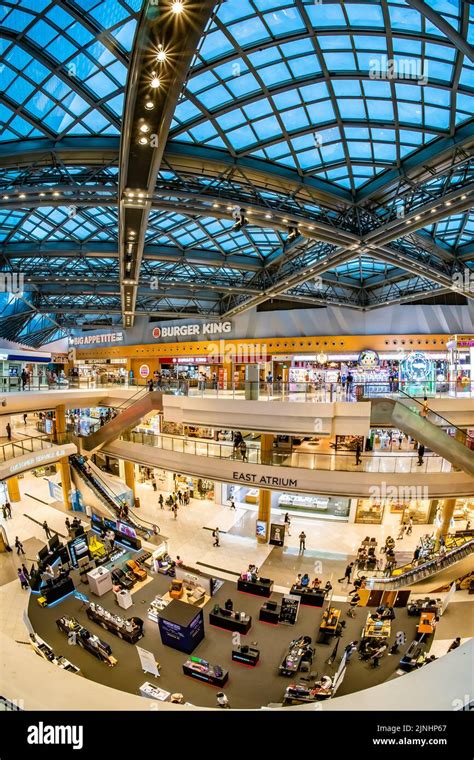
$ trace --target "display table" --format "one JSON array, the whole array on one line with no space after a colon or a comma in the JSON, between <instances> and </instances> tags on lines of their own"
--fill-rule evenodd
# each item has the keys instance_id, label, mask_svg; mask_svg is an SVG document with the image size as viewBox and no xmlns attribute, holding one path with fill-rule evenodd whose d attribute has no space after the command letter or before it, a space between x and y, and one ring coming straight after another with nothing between
<instances>
[{"instance_id":1,"label":"display table","mask_svg":"<svg viewBox=\"0 0 474 760\"><path fill-rule=\"evenodd\" d=\"M325 593L321 590L298 586L295 585L291 587L290 594L300 597L300 603L305 606L322 607L326 598Z\"/></svg>"},{"instance_id":2,"label":"display table","mask_svg":"<svg viewBox=\"0 0 474 760\"><path fill-rule=\"evenodd\" d=\"M120 638L134 645L139 639L143 637L143 621L133 618L126 620L117 615L109 612L97 604L91 603L86 611L88 618Z\"/></svg>"},{"instance_id":3,"label":"display table","mask_svg":"<svg viewBox=\"0 0 474 760\"><path fill-rule=\"evenodd\" d=\"M204 639L204 624L203 611L194 606L178 600L173 600L164 610L159 613L158 624L162 643L167 646L189 654L191 654L198 645Z\"/></svg>"},{"instance_id":4,"label":"display table","mask_svg":"<svg viewBox=\"0 0 474 760\"><path fill-rule=\"evenodd\" d=\"M260 654L259 650L253 647L248 647L236 646L232 651L232 660L253 667L255 667L259 661Z\"/></svg>"},{"instance_id":5,"label":"display table","mask_svg":"<svg viewBox=\"0 0 474 760\"><path fill-rule=\"evenodd\" d=\"M150 682L146 682L140 686L140 695L143 697L160 701L166 701L169 697L171 693L159 688Z\"/></svg>"},{"instance_id":6,"label":"display table","mask_svg":"<svg viewBox=\"0 0 474 760\"><path fill-rule=\"evenodd\" d=\"M260 579L253 581L239 578L237 585L237 590L243 592L268 598L270 597L273 590L273 580L267 579Z\"/></svg>"},{"instance_id":7,"label":"display table","mask_svg":"<svg viewBox=\"0 0 474 760\"><path fill-rule=\"evenodd\" d=\"M233 632L238 632L243 635L247 634L250 629L252 621L251 616L244 614L243 620L239 617L240 613L236 612L219 609L218 612L211 611L209 614L209 623L214 626Z\"/></svg>"},{"instance_id":8,"label":"display table","mask_svg":"<svg viewBox=\"0 0 474 760\"><path fill-rule=\"evenodd\" d=\"M290 645L279 667L279 673L283 676L290 676L294 675L299 671L303 659L312 660L311 650L309 648L309 644L302 643L301 640L294 640Z\"/></svg>"},{"instance_id":9,"label":"display table","mask_svg":"<svg viewBox=\"0 0 474 760\"><path fill-rule=\"evenodd\" d=\"M72 580L69 576L64 578L58 579L52 582L51 586L46 586L41 588L41 594L46 600L46 605L50 605L62 599L72 592L73 592L75 588Z\"/></svg>"},{"instance_id":10,"label":"display table","mask_svg":"<svg viewBox=\"0 0 474 760\"><path fill-rule=\"evenodd\" d=\"M259 621L276 625L279 623L280 612L281 610L281 605L277 605L276 609L269 609L267 605L269 603L265 603L260 609L259 616Z\"/></svg>"},{"instance_id":11,"label":"display table","mask_svg":"<svg viewBox=\"0 0 474 760\"><path fill-rule=\"evenodd\" d=\"M436 626L436 612L422 612L419 623L417 627L417 640L423 636L428 636L433 634L435 630Z\"/></svg>"},{"instance_id":12,"label":"display table","mask_svg":"<svg viewBox=\"0 0 474 760\"><path fill-rule=\"evenodd\" d=\"M216 687L223 687L226 683L228 679L228 672L217 666L211 665L205 661L198 658L194 658L186 661L182 667L184 674L190 677L210 684Z\"/></svg>"},{"instance_id":13,"label":"display table","mask_svg":"<svg viewBox=\"0 0 474 760\"><path fill-rule=\"evenodd\" d=\"M389 637L391 632L391 620L373 620L370 613L369 613L363 633L363 637L371 638L384 639Z\"/></svg>"},{"instance_id":14,"label":"display table","mask_svg":"<svg viewBox=\"0 0 474 760\"><path fill-rule=\"evenodd\" d=\"M336 608L331 608L331 609L324 611L319 630L318 643L329 643L330 638L335 635L341 614L341 610Z\"/></svg>"},{"instance_id":15,"label":"display table","mask_svg":"<svg viewBox=\"0 0 474 760\"><path fill-rule=\"evenodd\" d=\"M90 588L90 591L99 597L112 590L113 584L110 570L102 566L100 566L88 572L86 577Z\"/></svg>"}]
</instances>

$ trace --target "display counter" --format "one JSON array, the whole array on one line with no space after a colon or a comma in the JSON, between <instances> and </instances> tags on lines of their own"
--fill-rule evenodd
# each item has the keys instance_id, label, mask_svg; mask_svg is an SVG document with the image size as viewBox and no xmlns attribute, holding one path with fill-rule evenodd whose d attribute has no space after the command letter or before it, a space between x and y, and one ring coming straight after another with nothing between
<instances>
[{"instance_id":1,"label":"display counter","mask_svg":"<svg viewBox=\"0 0 474 760\"><path fill-rule=\"evenodd\" d=\"M68 641L73 641L98 659L112 667L117 664L117 660L112 654L112 650L109 644L98 637L92 634L75 619L68 616L64 616L56 621L57 627L68 636Z\"/></svg>"},{"instance_id":2,"label":"display counter","mask_svg":"<svg viewBox=\"0 0 474 760\"><path fill-rule=\"evenodd\" d=\"M159 613L158 624L162 643L167 646L191 654L198 645L204 638L204 626L203 611L194 606L178 600L173 600L164 610Z\"/></svg>"},{"instance_id":3,"label":"display counter","mask_svg":"<svg viewBox=\"0 0 474 760\"><path fill-rule=\"evenodd\" d=\"M41 587L40 592L40 598L46 599L46 605L48 606L62 599L74 591L75 587L71 577L65 577L55 580L47 581L45 586Z\"/></svg>"},{"instance_id":4,"label":"display counter","mask_svg":"<svg viewBox=\"0 0 474 760\"><path fill-rule=\"evenodd\" d=\"M259 621L276 625L279 623L281 609L281 605L274 603L266 602L268 603L264 603L260 610L259 615Z\"/></svg>"},{"instance_id":5,"label":"display counter","mask_svg":"<svg viewBox=\"0 0 474 760\"><path fill-rule=\"evenodd\" d=\"M417 639L429 636L433 634L435 630L437 621L437 617L435 612L427 612L423 611L421 615L419 623L417 627Z\"/></svg>"},{"instance_id":6,"label":"display counter","mask_svg":"<svg viewBox=\"0 0 474 760\"><path fill-rule=\"evenodd\" d=\"M332 695L332 689L325 688L317 682L314 687L307 686L302 684L292 684L286 689L283 704L286 706L310 703L324 700L330 698Z\"/></svg>"},{"instance_id":7,"label":"display counter","mask_svg":"<svg viewBox=\"0 0 474 760\"><path fill-rule=\"evenodd\" d=\"M167 607L171 600L167 600L161 597L162 596L157 596L151 603L148 609L148 618L152 621L158 623L159 613L163 611Z\"/></svg>"},{"instance_id":8,"label":"display counter","mask_svg":"<svg viewBox=\"0 0 474 760\"><path fill-rule=\"evenodd\" d=\"M389 637L391 632L391 621L387 619L376 620L372 617L372 613L369 613L367 619L365 627L364 627L362 636L365 638L371 638L384 639Z\"/></svg>"},{"instance_id":9,"label":"display counter","mask_svg":"<svg viewBox=\"0 0 474 760\"><path fill-rule=\"evenodd\" d=\"M80 669L61 655L55 655L51 647L35 633L30 633L30 639L33 650L40 656L52 664L56 665L62 669L75 674L80 674Z\"/></svg>"},{"instance_id":10,"label":"display counter","mask_svg":"<svg viewBox=\"0 0 474 760\"><path fill-rule=\"evenodd\" d=\"M291 587L290 594L300 597L300 603L305 606L322 607L326 598L325 593L320 589L314 589L295 585Z\"/></svg>"},{"instance_id":11,"label":"display counter","mask_svg":"<svg viewBox=\"0 0 474 760\"><path fill-rule=\"evenodd\" d=\"M254 647L244 646L236 646L232 651L232 660L253 667L255 667L259 661L260 651Z\"/></svg>"},{"instance_id":12,"label":"display counter","mask_svg":"<svg viewBox=\"0 0 474 760\"><path fill-rule=\"evenodd\" d=\"M318 643L329 643L329 641L336 633L341 614L341 610L336 608L331 608L326 610L323 614L319 630L318 639Z\"/></svg>"},{"instance_id":13,"label":"display counter","mask_svg":"<svg viewBox=\"0 0 474 760\"><path fill-rule=\"evenodd\" d=\"M250 489L245 496L245 502L248 503L254 504L258 504L259 500L259 490L255 488L254 489Z\"/></svg>"},{"instance_id":14,"label":"display counter","mask_svg":"<svg viewBox=\"0 0 474 760\"><path fill-rule=\"evenodd\" d=\"M252 618L247 614L231 610L227 610L222 608L215 609L209 613L209 623L214 626L230 631L236 631L243 635L247 634L251 627L252 622Z\"/></svg>"},{"instance_id":15,"label":"display counter","mask_svg":"<svg viewBox=\"0 0 474 760\"><path fill-rule=\"evenodd\" d=\"M138 618L133 618L125 619L106 610L98 604L91 603L86 611L88 618L100 625L107 630L128 642L134 645L143 635L143 622Z\"/></svg>"},{"instance_id":16,"label":"display counter","mask_svg":"<svg viewBox=\"0 0 474 760\"><path fill-rule=\"evenodd\" d=\"M311 664L313 655L313 651L310 645L312 639L308 636L304 636L294 640L290 644L288 650L285 654L279 668L280 675L288 677L294 675L299 671L304 660Z\"/></svg>"},{"instance_id":17,"label":"display counter","mask_svg":"<svg viewBox=\"0 0 474 760\"><path fill-rule=\"evenodd\" d=\"M228 671L223 670L219 665L212 665L206 661L200 658L190 658L183 664L182 668L185 675L212 685L216 687L223 687L226 683L228 679Z\"/></svg>"},{"instance_id":18,"label":"display counter","mask_svg":"<svg viewBox=\"0 0 474 760\"><path fill-rule=\"evenodd\" d=\"M314 511L328 511L329 498L325 498L308 496L286 493L282 493L278 500L278 505L282 508L289 509L293 508L298 509L304 509Z\"/></svg>"},{"instance_id":19,"label":"display counter","mask_svg":"<svg viewBox=\"0 0 474 760\"><path fill-rule=\"evenodd\" d=\"M265 597L270 597L273 590L273 580L260 578L253 580L248 580L241 577L237 583L237 590L254 595Z\"/></svg>"}]
</instances>

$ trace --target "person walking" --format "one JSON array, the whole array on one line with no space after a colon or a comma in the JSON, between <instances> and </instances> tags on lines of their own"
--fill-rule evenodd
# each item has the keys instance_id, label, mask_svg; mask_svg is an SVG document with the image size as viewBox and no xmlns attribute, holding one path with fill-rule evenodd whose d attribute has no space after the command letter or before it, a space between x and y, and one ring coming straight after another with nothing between
<instances>
[{"instance_id":1,"label":"person walking","mask_svg":"<svg viewBox=\"0 0 474 760\"><path fill-rule=\"evenodd\" d=\"M25 552L22 544L17 535L15 539L14 545L17 551L17 555L21 555L19 554L25 555Z\"/></svg>"},{"instance_id":2,"label":"person walking","mask_svg":"<svg viewBox=\"0 0 474 760\"><path fill-rule=\"evenodd\" d=\"M24 423L25 427L27 424L27 413L25 413L23 415Z\"/></svg>"},{"instance_id":3,"label":"person walking","mask_svg":"<svg viewBox=\"0 0 474 760\"><path fill-rule=\"evenodd\" d=\"M355 641L352 641L344 648L343 659L345 655L345 660L346 664L348 663L353 655L357 650L358 640L353 640Z\"/></svg>"},{"instance_id":4,"label":"person walking","mask_svg":"<svg viewBox=\"0 0 474 760\"><path fill-rule=\"evenodd\" d=\"M411 535L413 527L413 518L410 516L408 520L408 524L406 530L406 536Z\"/></svg>"},{"instance_id":5,"label":"person walking","mask_svg":"<svg viewBox=\"0 0 474 760\"><path fill-rule=\"evenodd\" d=\"M212 535L214 537L214 541L213 545L214 547L218 547L220 546L219 537L220 539L219 528L217 527L213 530Z\"/></svg>"},{"instance_id":6,"label":"person walking","mask_svg":"<svg viewBox=\"0 0 474 760\"><path fill-rule=\"evenodd\" d=\"M299 548L299 552L303 554L306 548L306 535L303 530L299 535L299 543L300 541Z\"/></svg>"},{"instance_id":7,"label":"person walking","mask_svg":"<svg viewBox=\"0 0 474 760\"><path fill-rule=\"evenodd\" d=\"M65 522L66 528L69 534L71 529L71 525L70 521L68 517L66 517Z\"/></svg>"},{"instance_id":8,"label":"person walking","mask_svg":"<svg viewBox=\"0 0 474 760\"><path fill-rule=\"evenodd\" d=\"M224 692L220 692L216 694L217 706L220 708L226 709L230 709L230 704L228 699Z\"/></svg>"},{"instance_id":9,"label":"person walking","mask_svg":"<svg viewBox=\"0 0 474 760\"><path fill-rule=\"evenodd\" d=\"M424 396L422 408L420 412L420 416L424 418L427 418L429 412L428 401L426 396Z\"/></svg>"},{"instance_id":10,"label":"person walking","mask_svg":"<svg viewBox=\"0 0 474 760\"><path fill-rule=\"evenodd\" d=\"M290 531L291 523L290 517L288 512L286 512L284 518L284 522L288 536L292 536L291 535Z\"/></svg>"},{"instance_id":11,"label":"person walking","mask_svg":"<svg viewBox=\"0 0 474 760\"><path fill-rule=\"evenodd\" d=\"M6 501L5 504L6 518L11 519L12 519L12 516L11 505L9 501Z\"/></svg>"},{"instance_id":12,"label":"person walking","mask_svg":"<svg viewBox=\"0 0 474 760\"><path fill-rule=\"evenodd\" d=\"M25 576L27 580L29 580L30 574L25 564L23 562L21 568L21 569Z\"/></svg>"},{"instance_id":13,"label":"person walking","mask_svg":"<svg viewBox=\"0 0 474 760\"><path fill-rule=\"evenodd\" d=\"M361 444L359 440L357 440L355 452L356 460L355 462L356 466L361 464L361 453L362 449Z\"/></svg>"},{"instance_id":14,"label":"person walking","mask_svg":"<svg viewBox=\"0 0 474 760\"><path fill-rule=\"evenodd\" d=\"M6 517L6 508L4 503L1 507L3 518L4 520L8 519Z\"/></svg>"},{"instance_id":15,"label":"person walking","mask_svg":"<svg viewBox=\"0 0 474 760\"><path fill-rule=\"evenodd\" d=\"M8 442L12 440L12 429L9 421L6 425L6 430Z\"/></svg>"},{"instance_id":16,"label":"person walking","mask_svg":"<svg viewBox=\"0 0 474 760\"><path fill-rule=\"evenodd\" d=\"M156 479L153 475L152 479L152 483L153 491L156 492L157 490L157 484Z\"/></svg>"},{"instance_id":17,"label":"person walking","mask_svg":"<svg viewBox=\"0 0 474 760\"><path fill-rule=\"evenodd\" d=\"M24 391L28 382L28 373L24 368L21 373L21 377L22 389Z\"/></svg>"},{"instance_id":18,"label":"person walking","mask_svg":"<svg viewBox=\"0 0 474 760\"><path fill-rule=\"evenodd\" d=\"M447 651L448 653L458 648L461 644L461 639L460 637L456 637L454 641L452 642Z\"/></svg>"},{"instance_id":19,"label":"person walking","mask_svg":"<svg viewBox=\"0 0 474 760\"><path fill-rule=\"evenodd\" d=\"M235 502L233 498L231 498L230 501L230 509L232 510L236 510L236 507Z\"/></svg>"},{"instance_id":20,"label":"person walking","mask_svg":"<svg viewBox=\"0 0 474 760\"><path fill-rule=\"evenodd\" d=\"M357 606L361 598L359 594L355 592L351 597L349 604L349 608L347 611L347 615L350 617L355 617L355 609Z\"/></svg>"},{"instance_id":21,"label":"person walking","mask_svg":"<svg viewBox=\"0 0 474 760\"><path fill-rule=\"evenodd\" d=\"M176 502L175 502L172 507L172 509L174 516L175 521L177 518L178 510L178 506Z\"/></svg>"},{"instance_id":22,"label":"person walking","mask_svg":"<svg viewBox=\"0 0 474 760\"><path fill-rule=\"evenodd\" d=\"M29 584L27 579L22 569L23 568L18 568L18 577L21 584L21 588L23 589L27 589L29 588Z\"/></svg>"},{"instance_id":23,"label":"person walking","mask_svg":"<svg viewBox=\"0 0 474 760\"><path fill-rule=\"evenodd\" d=\"M345 571L343 578L339 579L338 580L339 583L346 581L349 583L351 582L351 576L354 565L354 562L351 562L346 566Z\"/></svg>"},{"instance_id":24,"label":"person walking","mask_svg":"<svg viewBox=\"0 0 474 760\"><path fill-rule=\"evenodd\" d=\"M240 452L242 457L242 461L244 462L248 461L247 456L247 446L243 438L240 444Z\"/></svg>"},{"instance_id":25,"label":"person walking","mask_svg":"<svg viewBox=\"0 0 474 760\"><path fill-rule=\"evenodd\" d=\"M425 450L425 446L421 443L418 447L418 466L421 466L424 462L423 458L424 456Z\"/></svg>"},{"instance_id":26,"label":"person walking","mask_svg":"<svg viewBox=\"0 0 474 760\"><path fill-rule=\"evenodd\" d=\"M164 508L164 499L162 493L160 493L158 500L159 505L161 510L165 509Z\"/></svg>"},{"instance_id":27,"label":"person walking","mask_svg":"<svg viewBox=\"0 0 474 760\"><path fill-rule=\"evenodd\" d=\"M42 525L42 526L45 532L47 540L48 539L50 539L52 535L52 533L48 525L46 520L45 519Z\"/></svg>"}]
</instances>

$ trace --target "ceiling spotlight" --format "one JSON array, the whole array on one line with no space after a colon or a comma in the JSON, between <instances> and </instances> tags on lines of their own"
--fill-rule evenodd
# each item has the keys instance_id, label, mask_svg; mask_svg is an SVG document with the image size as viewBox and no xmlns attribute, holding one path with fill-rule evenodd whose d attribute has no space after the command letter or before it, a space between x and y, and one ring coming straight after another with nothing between
<instances>
[{"instance_id":1,"label":"ceiling spotlight","mask_svg":"<svg viewBox=\"0 0 474 760\"><path fill-rule=\"evenodd\" d=\"M56 192L53 192L53 196L56 197L60 196L60 193L58 191L54 191Z\"/></svg>"},{"instance_id":2,"label":"ceiling spotlight","mask_svg":"<svg viewBox=\"0 0 474 760\"><path fill-rule=\"evenodd\" d=\"M154 103L150 100L145 103L145 108L148 110L153 110L154 108Z\"/></svg>"},{"instance_id":3,"label":"ceiling spotlight","mask_svg":"<svg viewBox=\"0 0 474 760\"><path fill-rule=\"evenodd\" d=\"M415 219L417 222L420 218L420 217L418 214L416 217L415 215Z\"/></svg>"},{"instance_id":4,"label":"ceiling spotlight","mask_svg":"<svg viewBox=\"0 0 474 760\"><path fill-rule=\"evenodd\" d=\"M216 208L220 207L219 206L219 204L217 203L213 203L213 207Z\"/></svg>"},{"instance_id":5,"label":"ceiling spotlight","mask_svg":"<svg viewBox=\"0 0 474 760\"><path fill-rule=\"evenodd\" d=\"M25 199L26 197L27 196L23 193L19 195L20 199Z\"/></svg>"},{"instance_id":6,"label":"ceiling spotlight","mask_svg":"<svg viewBox=\"0 0 474 760\"><path fill-rule=\"evenodd\" d=\"M435 207L434 209L433 207L431 210L431 213L435 213L436 211Z\"/></svg>"},{"instance_id":7,"label":"ceiling spotlight","mask_svg":"<svg viewBox=\"0 0 474 760\"><path fill-rule=\"evenodd\" d=\"M467 194L463 194L461 197L462 200L465 200L467 196L465 195Z\"/></svg>"},{"instance_id":8,"label":"ceiling spotlight","mask_svg":"<svg viewBox=\"0 0 474 760\"><path fill-rule=\"evenodd\" d=\"M45 193L44 192L40 192L39 195L40 197L44 197L45 195Z\"/></svg>"},{"instance_id":9,"label":"ceiling spotlight","mask_svg":"<svg viewBox=\"0 0 474 760\"><path fill-rule=\"evenodd\" d=\"M182 0L173 0L171 7L172 12L178 15L182 13L184 10L184 4Z\"/></svg>"},{"instance_id":10,"label":"ceiling spotlight","mask_svg":"<svg viewBox=\"0 0 474 760\"><path fill-rule=\"evenodd\" d=\"M148 124L144 123L142 123L139 128L141 133L148 133L150 130L150 128Z\"/></svg>"},{"instance_id":11,"label":"ceiling spotlight","mask_svg":"<svg viewBox=\"0 0 474 760\"><path fill-rule=\"evenodd\" d=\"M265 218L267 219L271 219L272 217L272 215L268 213L266 215L265 213Z\"/></svg>"},{"instance_id":12,"label":"ceiling spotlight","mask_svg":"<svg viewBox=\"0 0 474 760\"><path fill-rule=\"evenodd\" d=\"M288 219L287 218L283 218L282 221L284 223L288 223Z\"/></svg>"},{"instance_id":13,"label":"ceiling spotlight","mask_svg":"<svg viewBox=\"0 0 474 760\"><path fill-rule=\"evenodd\" d=\"M161 83L159 78L154 71L152 74L152 78L150 84L151 87L155 89L159 88Z\"/></svg>"},{"instance_id":14,"label":"ceiling spotlight","mask_svg":"<svg viewBox=\"0 0 474 760\"><path fill-rule=\"evenodd\" d=\"M446 201L445 204L445 206L449 206L451 205L451 201Z\"/></svg>"},{"instance_id":15,"label":"ceiling spotlight","mask_svg":"<svg viewBox=\"0 0 474 760\"><path fill-rule=\"evenodd\" d=\"M3 198L3 200L8 200L9 198L9 196L8 195L4 195Z\"/></svg>"},{"instance_id":16,"label":"ceiling spotlight","mask_svg":"<svg viewBox=\"0 0 474 760\"><path fill-rule=\"evenodd\" d=\"M134 196L134 192L130 191L129 192L128 190L127 195L129 198L133 198Z\"/></svg>"},{"instance_id":17,"label":"ceiling spotlight","mask_svg":"<svg viewBox=\"0 0 474 760\"><path fill-rule=\"evenodd\" d=\"M140 145L147 145L148 143L148 138L144 136L141 136L138 141Z\"/></svg>"},{"instance_id":18,"label":"ceiling spotlight","mask_svg":"<svg viewBox=\"0 0 474 760\"><path fill-rule=\"evenodd\" d=\"M289 227L288 230L288 234L286 242L290 242L294 240L298 235L298 229L295 227Z\"/></svg>"},{"instance_id":19,"label":"ceiling spotlight","mask_svg":"<svg viewBox=\"0 0 474 760\"><path fill-rule=\"evenodd\" d=\"M160 44L158 47L157 59L159 62L163 62L167 60L167 55L163 48L163 45Z\"/></svg>"},{"instance_id":20,"label":"ceiling spotlight","mask_svg":"<svg viewBox=\"0 0 474 760\"><path fill-rule=\"evenodd\" d=\"M144 198L144 194L145 193L142 192L138 193L138 198Z\"/></svg>"}]
</instances>

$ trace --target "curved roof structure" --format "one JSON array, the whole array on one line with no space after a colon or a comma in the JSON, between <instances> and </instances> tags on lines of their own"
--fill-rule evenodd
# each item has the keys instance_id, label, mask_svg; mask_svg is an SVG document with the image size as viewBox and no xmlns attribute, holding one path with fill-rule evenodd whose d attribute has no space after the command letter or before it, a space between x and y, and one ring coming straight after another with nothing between
<instances>
[{"instance_id":1,"label":"curved roof structure","mask_svg":"<svg viewBox=\"0 0 474 760\"><path fill-rule=\"evenodd\" d=\"M2 0L0 7L0 248L4 286L0 295L0 336L38 346L77 326L133 325L135 317L226 316L271 302L291 307L337 305L363 310L405 301L460 302L473 297L474 288L452 293L474 268L473 161L474 27L471 4L456 0L339 0L199 0L115 0Z\"/></svg>"}]
</instances>

